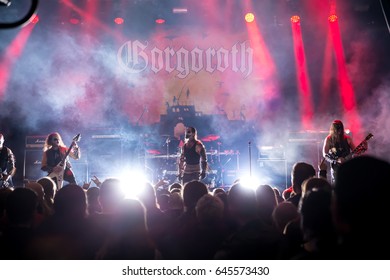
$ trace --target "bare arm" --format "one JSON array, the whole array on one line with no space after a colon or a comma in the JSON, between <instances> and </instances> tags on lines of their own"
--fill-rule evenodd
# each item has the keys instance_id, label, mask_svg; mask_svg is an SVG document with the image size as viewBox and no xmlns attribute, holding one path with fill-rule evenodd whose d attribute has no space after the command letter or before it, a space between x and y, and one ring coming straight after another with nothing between
<instances>
[{"instance_id":1,"label":"bare arm","mask_svg":"<svg viewBox=\"0 0 390 280\"><path fill-rule=\"evenodd\" d=\"M331 149L330 144L330 137L326 137L324 141L323 149L322 154L323 152L323 157L326 159L324 160L332 164L336 164L339 161L341 161L341 158L337 159L337 160L329 156L330 150Z\"/></svg>"},{"instance_id":2,"label":"bare arm","mask_svg":"<svg viewBox=\"0 0 390 280\"><path fill-rule=\"evenodd\" d=\"M326 137L324 141L322 153L323 153L323 157L326 158L326 156L329 152L330 148L330 138L328 137Z\"/></svg>"},{"instance_id":3,"label":"bare arm","mask_svg":"<svg viewBox=\"0 0 390 280\"><path fill-rule=\"evenodd\" d=\"M196 147L196 150L199 155L200 155L201 165L202 171L201 169L202 174L205 174L207 170L208 167L207 158L206 150L203 144L202 143L198 143Z\"/></svg>"},{"instance_id":4,"label":"bare arm","mask_svg":"<svg viewBox=\"0 0 390 280\"><path fill-rule=\"evenodd\" d=\"M13 177L16 172L16 168L15 161L16 163L15 157L13 153L9 148L8 150L8 168L7 166L8 170L8 175L12 177Z\"/></svg>"},{"instance_id":5,"label":"bare arm","mask_svg":"<svg viewBox=\"0 0 390 280\"><path fill-rule=\"evenodd\" d=\"M181 149L181 153L178 166L179 168L178 172L180 173L178 174L180 178L183 176L184 170L185 161L184 150L184 145Z\"/></svg>"}]
</instances>

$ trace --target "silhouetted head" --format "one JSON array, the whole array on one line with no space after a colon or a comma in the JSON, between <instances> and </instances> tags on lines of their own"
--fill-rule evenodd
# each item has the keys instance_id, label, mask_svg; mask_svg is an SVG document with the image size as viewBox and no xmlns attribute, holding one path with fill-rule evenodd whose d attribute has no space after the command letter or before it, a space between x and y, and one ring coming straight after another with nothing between
<instances>
[{"instance_id":1,"label":"silhouetted head","mask_svg":"<svg viewBox=\"0 0 390 280\"><path fill-rule=\"evenodd\" d=\"M183 191L183 198L184 204L187 209L194 209L199 199L204 195L208 193L208 191L207 186L202 182L193 180L185 184Z\"/></svg>"},{"instance_id":2,"label":"silhouetted head","mask_svg":"<svg viewBox=\"0 0 390 280\"><path fill-rule=\"evenodd\" d=\"M76 184L68 184L61 188L57 193L55 197L54 204L55 215L64 217L75 218L81 218L85 217L87 207L86 196L84 191L81 187Z\"/></svg>"},{"instance_id":3,"label":"silhouetted head","mask_svg":"<svg viewBox=\"0 0 390 280\"><path fill-rule=\"evenodd\" d=\"M24 188L18 188L8 194L6 201L6 212L8 220L11 224L21 224L32 223L34 215L36 211L38 203L38 198L36 193L32 189Z\"/></svg>"},{"instance_id":4,"label":"silhouetted head","mask_svg":"<svg viewBox=\"0 0 390 280\"><path fill-rule=\"evenodd\" d=\"M338 215L342 221L347 223L353 227L369 223L376 228L388 219L388 200L390 196L390 163L380 159L369 156L361 156L352 159L342 164L338 171L334 189L336 210ZM375 228L369 228L370 232Z\"/></svg>"},{"instance_id":5,"label":"silhouetted head","mask_svg":"<svg viewBox=\"0 0 390 280\"><path fill-rule=\"evenodd\" d=\"M312 165L304 162L298 162L296 163L295 163L292 169L291 178L293 189L294 192L298 194L301 193L301 186L304 180L305 180L316 175L316 171Z\"/></svg>"}]
</instances>

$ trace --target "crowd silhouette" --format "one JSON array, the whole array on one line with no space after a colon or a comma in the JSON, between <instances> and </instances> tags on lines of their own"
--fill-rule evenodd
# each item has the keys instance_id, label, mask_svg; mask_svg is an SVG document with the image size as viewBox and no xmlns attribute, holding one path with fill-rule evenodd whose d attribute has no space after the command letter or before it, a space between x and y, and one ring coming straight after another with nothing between
<instances>
[{"instance_id":1,"label":"crowd silhouette","mask_svg":"<svg viewBox=\"0 0 390 280\"><path fill-rule=\"evenodd\" d=\"M194 180L183 185L179 183L168 185L143 183L141 192L132 198L125 197L120 178L108 178L100 182L96 177L93 185L68 184L57 190L55 182L46 176L34 182L25 182L24 187L6 188L0 189L0 258L12 260L20 259L59 260L192 260L247 260L252 259L285 260L291 259L298 260L314 259L318 260L357 259L390 259L390 240L387 235L386 223L389 212L386 201L390 195L390 162L371 156L359 156L343 163L339 168L334 185L324 177L317 176L316 168L306 162L297 162L292 168L291 188L287 194L269 185L247 187L238 179L228 188L216 188L211 190L203 182Z\"/></svg>"}]
</instances>

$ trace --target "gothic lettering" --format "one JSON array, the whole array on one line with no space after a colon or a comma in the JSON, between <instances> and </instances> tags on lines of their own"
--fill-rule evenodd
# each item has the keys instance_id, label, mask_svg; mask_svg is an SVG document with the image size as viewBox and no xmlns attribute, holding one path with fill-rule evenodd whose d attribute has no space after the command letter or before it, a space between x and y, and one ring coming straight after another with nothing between
<instances>
[{"instance_id":1,"label":"gothic lettering","mask_svg":"<svg viewBox=\"0 0 390 280\"><path fill-rule=\"evenodd\" d=\"M117 56L118 62L121 68L128 73L135 74L143 72L148 68L156 74L162 71L170 72L177 71L176 77L184 79L192 72L198 73L203 70L211 74L217 71L222 73L229 69L236 73L240 73L246 78L253 72L253 50L249 45L248 41L234 44L230 50L222 47L217 50L213 48L202 49L198 47L188 50L183 47L177 50L167 46L164 50L154 47L148 50L148 45L137 40L126 42L118 49Z\"/></svg>"}]
</instances>

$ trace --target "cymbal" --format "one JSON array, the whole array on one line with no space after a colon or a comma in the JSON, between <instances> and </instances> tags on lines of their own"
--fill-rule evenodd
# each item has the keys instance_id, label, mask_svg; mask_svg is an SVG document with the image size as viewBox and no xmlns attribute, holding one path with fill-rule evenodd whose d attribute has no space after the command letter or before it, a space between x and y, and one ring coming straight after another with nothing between
<instances>
[{"instance_id":1,"label":"cymbal","mask_svg":"<svg viewBox=\"0 0 390 280\"><path fill-rule=\"evenodd\" d=\"M212 134L210 135L208 135L200 139L203 140L201 141L208 142L215 141L219 139L220 137L220 136Z\"/></svg>"},{"instance_id":2,"label":"cymbal","mask_svg":"<svg viewBox=\"0 0 390 280\"><path fill-rule=\"evenodd\" d=\"M163 153L161 151L153 149L149 149L151 150L147 150L146 152L151 155L160 155Z\"/></svg>"},{"instance_id":3,"label":"cymbal","mask_svg":"<svg viewBox=\"0 0 390 280\"><path fill-rule=\"evenodd\" d=\"M155 155L150 157L153 158L177 158L181 156L178 154L173 154L169 155L159 154L161 155Z\"/></svg>"}]
</instances>

